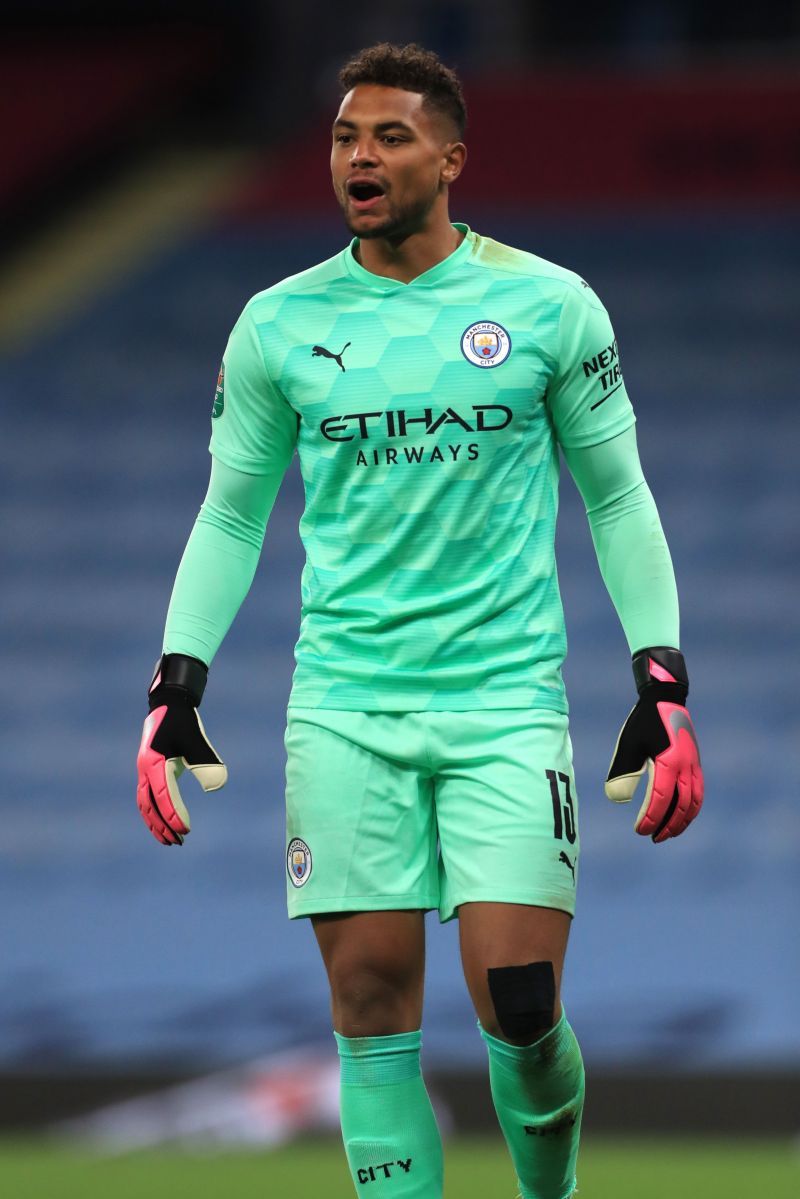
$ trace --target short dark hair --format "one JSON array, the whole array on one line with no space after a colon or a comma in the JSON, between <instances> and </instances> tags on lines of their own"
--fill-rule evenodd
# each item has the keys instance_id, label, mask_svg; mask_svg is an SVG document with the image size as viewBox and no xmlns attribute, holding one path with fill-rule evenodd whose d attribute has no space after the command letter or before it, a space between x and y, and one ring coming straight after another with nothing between
<instances>
[{"instance_id":1,"label":"short dark hair","mask_svg":"<svg viewBox=\"0 0 800 1199\"><path fill-rule=\"evenodd\" d=\"M459 138L463 137L466 126L466 108L462 88L455 71L445 66L436 54L414 43L401 46L383 42L362 50L343 66L339 74L339 81L343 95L359 84L368 84L397 88L423 94L423 103L446 117L454 124Z\"/></svg>"}]
</instances>

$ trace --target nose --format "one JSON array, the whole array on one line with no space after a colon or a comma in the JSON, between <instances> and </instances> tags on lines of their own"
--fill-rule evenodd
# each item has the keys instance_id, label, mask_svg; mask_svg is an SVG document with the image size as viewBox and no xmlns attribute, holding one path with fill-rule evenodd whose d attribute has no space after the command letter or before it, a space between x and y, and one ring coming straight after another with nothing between
<instances>
[{"instance_id":1,"label":"nose","mask_svg":"<svg viewBox=\"0 0 800 1199\"><path fill-rule=\"evenodd\" d=\"M352 153L350 159L350 165L355 168L375 165L377 161L377 155L375 143L372 139L360 139L353 147Z\"/></svg>"}]
</instances>

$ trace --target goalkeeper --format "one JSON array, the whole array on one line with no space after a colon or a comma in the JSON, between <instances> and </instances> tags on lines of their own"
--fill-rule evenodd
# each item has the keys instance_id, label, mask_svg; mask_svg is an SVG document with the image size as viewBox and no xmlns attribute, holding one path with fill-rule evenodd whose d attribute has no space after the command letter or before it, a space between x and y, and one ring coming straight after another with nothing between
<instances>
[{"instance_id":1,"label":"goalkeeper","mask_svg":"<svg viewBox=\"0 0 800 1199\"><path fill-rule=\"evenodd\" d=\"M449 219L449 190L466 163L464 98L456 75L425 49L382 45L363 51L340 72L343 98L333 126L331 164L334 192L354 240L336 257L260 292L246 306L227 344L212 413L211 482L177 574L139 755L138 805L153 836L164 845L181 845L191 826L177 777L188 768L208 791L223 786L227 771L197 715L209 667L252 581L270 511L291 456L297 451L307 496L300 529L306 552L297 663L288 710L285 863L289 916L311 918L330 982L334 1030L341 1060L341 1120L347 1159L357 1193L406 1199L442 1199L442 1148L420 1069L425 911L458 921L463 969L488 1054L492 1096L525 1199L566 1199L574 1192L584 1090L581 1052L561 1002L561 979L580 865L578 807L561 667L567 649L554 554L560 448L583 496L601 571L630 647L638 701L622 726L605 785L610 800L626 802L644 781L635 830L659 844L683 833L702 805L702 776L679 637L676 583L658 515L639 463L632 411L608 314L588 284L570 271L486 238Z\"/></svg>"}]
</instances>

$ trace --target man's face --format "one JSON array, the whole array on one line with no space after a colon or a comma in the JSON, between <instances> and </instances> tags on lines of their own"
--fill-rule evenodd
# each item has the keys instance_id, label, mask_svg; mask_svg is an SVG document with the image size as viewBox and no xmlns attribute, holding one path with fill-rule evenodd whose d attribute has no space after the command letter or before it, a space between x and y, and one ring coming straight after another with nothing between
<instances>
[{"instance_id":1,"label":"man's face","mask_svg":"<svg viewBox=\"0 0 800 1199\"><path fill-rule=\"evenodd\" d=\"M383 237L400 241L424 226L429 213L448 178L447 154L449 129L445 119L423 108L423 95L395 88L372 85L358 85L345 96L334 124L331 166L335 193L350 232L363 239Z\"/></svg>"}]
</instances>

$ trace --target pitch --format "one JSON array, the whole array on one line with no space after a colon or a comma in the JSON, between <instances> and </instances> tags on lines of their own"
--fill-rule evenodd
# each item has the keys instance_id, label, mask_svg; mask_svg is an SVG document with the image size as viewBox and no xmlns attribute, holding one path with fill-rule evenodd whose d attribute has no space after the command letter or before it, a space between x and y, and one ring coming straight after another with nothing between
<instances>
[{"instance_id":1,"label":"pitch","mask_svg":"<svg viewBox=\"0 0 800 1199\"><path fill-rule=\"evenodd\" d=\"M138 1153L102 1158L44 1142L0 1143L0 1170L5 1192L19 1199L120 1199L171 1199L179 1192L197 1199L211 1199L223 1194L245 1199L290 1195L303 1199L354 1199L344 1156L337 1142L298 1142L274 1152L189 1152ZM589 1140L582 1149L579 1167L579 1199L673 1199L679 1194L691 1199L744 1199L755 1194L769 1195L771 1199L794 1199L800 1192L800 1152L788 1142L656 1141ZM504 1144L494 1139L446 1142L445 1199L513 1199L517 1192Z\"/></svg>"}]
</instances>

